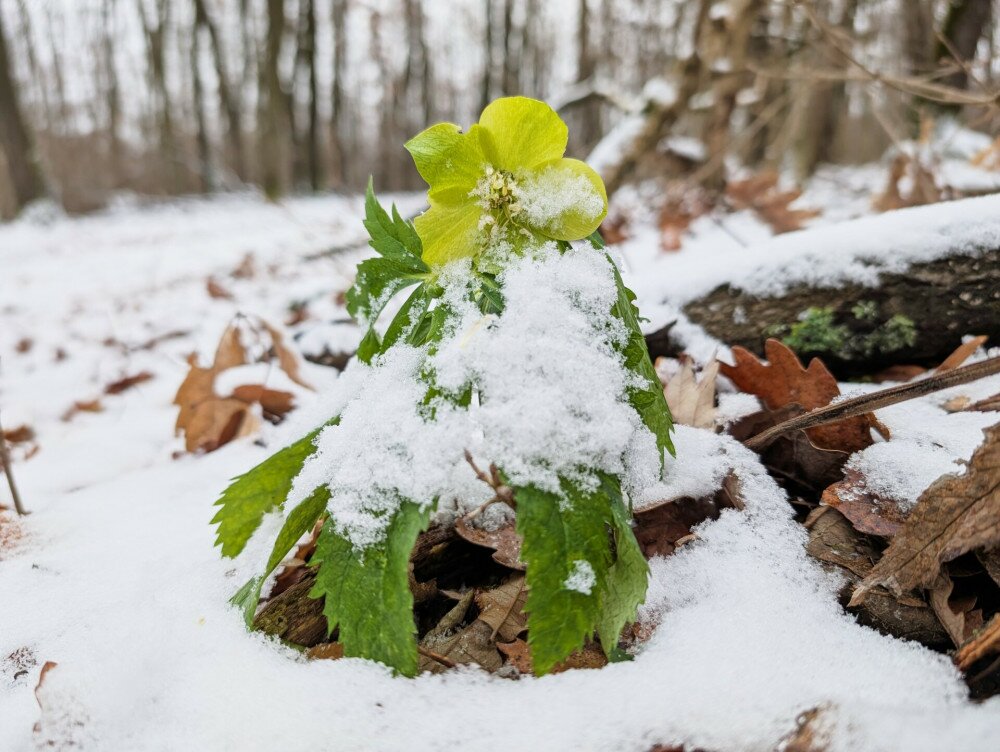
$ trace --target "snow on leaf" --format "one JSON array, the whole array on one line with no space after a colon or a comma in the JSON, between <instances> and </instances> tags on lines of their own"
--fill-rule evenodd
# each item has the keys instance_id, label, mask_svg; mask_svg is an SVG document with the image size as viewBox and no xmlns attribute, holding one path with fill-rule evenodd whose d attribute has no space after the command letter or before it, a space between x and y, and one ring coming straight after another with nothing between
<instances>
[{"instance_id":1,"label":"snow on leaf","mask_svg":"<svg viewBox=\"0 0 1000 752\"><path fill-rule=\"evenodd\" d=\"M883 556L853 595L851 604L860 603L873 587L884 586L898 594L917 588L930 588L939 577L942 565L969 551L980 548L992 548L1000 543L1000 423L985 430L985 441L972 457L964 475L943 475L922 494L915 508L887 548Z\"/></svg>"},{"instance_id":2,"label":"snow on leaf","mask_svg":"<svg viewBox=\"0 0 1000 752\"><path fill-rule=\"evenodd\" d=\"M319 538L313 562L321 564L310 597L324 599L324 611L330 632L339 627L339 642L343 644L345 657L362 657L381 662L405 676L415 675L417 670L416 628L413 617L413 598L408 583L408 565L410 553L420 531L426 528L431 509L407 501L391 514L384 546L370 547L361 556L351 541L340 534L332 520L326 523Z\"/></svg>"},{"instance_id":3,"label":"snow on leaf","mask_svg":"<svg viewBox=\"0 0 1000 752\"><path fill-rule=\"evenodd\" d=\"M628 340L621 349L625 367L637 376L637 383L628 390L629 401L647 427L655 435L662 462L663 450L675 454L670 435L673 428L673 422L659 378L650 359L646 342L639 325L638 312L634 304L635 294L625 286L618 268L608 255L608 260L612 267L618 291L618 298L613 308L612 314L626 325Z\"/></svg>"}]
</instances>

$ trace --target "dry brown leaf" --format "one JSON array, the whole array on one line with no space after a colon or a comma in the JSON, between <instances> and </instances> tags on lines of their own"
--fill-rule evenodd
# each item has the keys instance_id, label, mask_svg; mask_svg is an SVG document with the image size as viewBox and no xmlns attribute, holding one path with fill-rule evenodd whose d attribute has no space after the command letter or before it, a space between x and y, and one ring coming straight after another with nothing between
<instances>
[{"instance_id":1,"label":"dry brown leaf","mask_svg":"<svg viewBox=\"0 0 1000 752\"><path fill-rule=\"evenodd\" d=\"M1000 170L1000 136L992 144L975 155L970 161L972 165L988 170Z\"/></svg>"},{"instance_id":2,"label":"dry brown leaf","mask_svg":"<svg viewBox=\"0 0 1000 752\"><path fill-rule=\"evenodd\" d=\"M307 382L303 380L300 374L300 365L297 357L284 343L282 334L275 328L266 322L261 322L271 336L273 347L277 355L281 369L288 375L291 380L307 389L313 390L313 387Z\"/></svg>"},{"instance_id":3,"label":"dry brown leaf","mask_svg":"<svg viewBox=\"0 0 1000 752\"><path fill-rule=\"evenodd\" d=\"M77 414L85 412L93 413L102 412L104 408L99 398L92 400L85 400L77 401L61 415L61 421L68 422L73 419Z\"/></svg>"},{"instance_id":4,"label":"dry brown leaf","mask_svg":"<svg viewBox=\"0 0 1000 752\"><path fill-rule=\"evenodd\" d=\"M480 592L474 598L480 610L479 619L491 626L493 638L508 642L515 640L527 627L527 617L523 609L528 595L524 576L518 575L511 578L497 588Z\"/></svg>"},{"instance_id":5,"label":"dry brown leaf","mask_svg":"<svg viewBox=\"0 0 1000 752\"><path fill-rule=\"evenodd\" d=\"M1000 614L996 614L987 625L961 646L954 656L954 660L959 669L966 672L984 657L995 654L1000 653Z\"/></svg>"},{"instance_id":6,"label":"dry brown leaf","mask_svg":"<svg viewBox=\"0 0 1000 752\"><path fill-rule=\"evenodd\" d=\"M549 672L553 674L559 673L572 669L588 669L601 668L607 665L607 659L599 645L589 641L581 649L574 652L563 661L557 664ZM509 643L501 643L496 646L507 658L507 662L511 664L522 674L533 674L533 666L529 645L522 638Z\"/></svg>"},{"instance_id":7,"label":"dry brown leaf","mask_svg":"<svg viewBox=\"0 0 1000 752\"><path fill-rule=\"evenodd\" d=\"M841 393L836 380L819 358L813 358L808 368L803 368L798 358L792 350L776 339L768 339L765 344L766 365L747 349L739 347L732 348L735 365L720 363L721 373L734 382L740 390L757 395L770 410L777 410L795 403L808 410L826 406ZM852 453L872 445L871 428L878 426L874 415L868 414L807 430L808 437L817 447Z\"/></svg>"},{"instance_id":8,"label":"dry brown leaf","mask_svg":"<svg viewBox=\"0 0 1000 752\"><path fill-rule=\"evenodd\" d=\"M837 567L847 580L841 596L846 603L852 587L869 573L880 556L880 552L869 536L859 533L843 515L835 509L820 506L811 512L804 523L810 535L806 550L815 559ZM859 622L882 633L917 642L933 648L944 648L950 644L949 636L932 610L924 600L907 595L897 597L885 591L876 590L861 604L853 608Z\"/></svg>"},{"instance_id":9,"label":"dry brown leaf","mask_svg":"<svg viewBox=\"0 0 1000 752\"><path fill-rule=\"evenodd\" d=\"M249 405L241 400L233 398L216 398L204 401L192 408L189 419L184 428L186 451L191 452L210 452L237 438L253 434L259 427L259 422L249 411Z\"/></svg>"},{"instance_id":10,"label":"dry brown leaf","mask_svg":"<svg viewBox=\"0 0 1000 752\"><path fill-rule=\"evenodd\" d=\"M256 262L253 253L247 253L243 258L239 264L231 273L231 277L238 279L252 279L256 274Z\"/></svg>"},{"instance_id":11,"label":"dry brown leaf","mask_svg":"<svg viewBox=\"0 0 1000 752\"><path fill-rule=\"evenodd\" d=\"M683 235L695 220L712 210L712 203L705 191L698 186L685 183L677 182L667 187L667 195L658 217L658 225L661 235L660 241L661 249L665 251L677 251L682 247Z\"/></svg>"},{"instance_id":12,"label":"dry brown leaf","mask_svg":"<svg viewBox=\"0 0 1000 752\"><path fill-rule=\"evenodd\" d=\"M822 720L823 707L815 707L800 714L796 719L796 729L782 740L778 747L783 752L825 752L829 744L828 733L822 729Z\"/></svg>"},{"instance_id":13,"label":"dry brown leaf","mask_svg":"<svg viewBox=\"0 0 1000 752\"><path fill-rule=\"evenodd\" d=\"M859 532L889 538L896 534L902 525L907 515L903 510L899 501L871 491L863 475L855 469L847 468L844 479L825 489L821 498L822 504L836 509L842 513Z\"/></svg>"},{"instance_id":14,"label":"dry brown leaf","mask_svg":"<svg viewBox=\"0 0 1000 752\"><path fill-rule=\"evenodd\" d=\"M872 381L876 383L893 382L904 383L908 382L917 377L927 373L928 369L919 365L897 364L888 367L878 372L872 377Z\"/></svg>"},{"instance_id":15,"label":"dry brown leaf","mask_svg":"<svg viewBox=\"0 0 1000 752\"><path fill-rule=\"evenodd\" d=\"M344 649L342 644L337 641L332 643L323 643L313 646L306 650L306 656L311 659L319 659L336 660L344 657Z\"/></svg>"},{"instance_id":16,"label":"dry brown leaf","mask_svg":"<svg viewBox=\"0 0 1000 752\"><path fill-rule=\"evenodd\" d=\"M36 437L35 430L26 424L23 424L11 429L5 429L3 432L3 437L9 444L25 443L34 441Z\"/></svg>"},{"instance_id":17,"label":"dry brown leaf","mask_svg":"<svg viewBox=\"0 0 1000 752\"><path fill-rule=\"evenodd\" d=\"M858 603L876 586L883 586L898 594L918 588L929 588L936 582L943 564L969 551L980 548L990 549L1000 544L1000 423L984 430L985 441L974 453L963 475L943 475L925 490L909 517L893 539L882 558L856 591L851 602Z\"/></svg>"},{"instance_id":18,"label":"dry brown leaf","mask_svg":"<svg viewBox=\"0 0 1000 752\"><path fill-rule=\"evenodd\" d=\"M34 342L31 338L26 337L19 340L15 345L15 351L19 354L26 354L33 348Z\"/></svg>"},{"instance_id":19,"label":"dry brown leaf","mask_svg":"<svg viewBox=\"0 0 1000 752\"><path fill-rule=\"evenodd\" d=\"M136 374L124 377L109 384L104 388L104 393L108 395L116 395L128 390L139 384L144 383L154 378L154 375L148 371L143 371Z\"/></svg>"},{"instance_id":20,"label":"dry brown leaf","mask_svg":"<svg viewBox=\"0 0 1000 752\"><path fill-rule=\"evenodd\" d=\"M233 294L213 278L209 277L206 284L206 289L208 294L212 299L227 300L233 300Z\"/></svg>"},{"instance_id":21,"label":"dry brown leaf","mask_svg":"<svg viewBox=\"0 0 1000 752\"><path fill-rule=\"evenodd\" d=\"M821 210L808 208L793 209L790 205L801 197L803 191L796 189L784 192L778 188L779 176L776 171L763 171L743 180L729 182L726 187L726 197L735 209L750 209L764 222L769 225L775 234L779 234L802 229L806 221L820 215Z\"/></svg>"},{"instance_id":22,"label":"dry brown leaf","mask_svg":"<svg viewBox=\"0 0 1000 752\"><path fill-rule=\"evenodd\" d=\"M294 408L294 394L285 391L270 389L261 385L241 385L233 389L232 396L237 399L247 403L259 403L262 407L266 418L280 420Z\"/></svg>"},{"instance_id":23,"label":"dry brown leaf","mask_svg":"<svg viewBox=\"0 0 1000 752\"><path fill-rule=\"evenodd\" d=\"M695 375L693 363L689 358L682 362L681 369L666 382L664 392L672 416L675 423L701 428L713 428L715 424L716 409L715 404L716 381L719 370L719 361L714 361L703 370L699 380Z\"/></svg>"},{"instance_id":24,"label":"dry brown leaf","mask_svg":"<svg viewBox=\"0 0 1000 752\"><path fill-rule=\"evenodd\" d=\"M890 167L885 190L873 199L872 206L877 211L882 212L915 206L936 203L942 200L943 192L938 186L934 175L929 168L911 155L901 152L894 159Z\"/></svg>"},{"instance_id":25,"label":"dry brown leaf","mask_svg":"<svg viewBox=\"0 0 1000 752\"><path fill-rule=\"evenodd\" d=\"M942 574L929 591L928 600L935 614L956 647L961 645L972 636L973 632L984 624L982 611L974 608L976 600L974 597L957 600L953 598L954 581L946 575Z\"/></svg>"},{"instance_id":26,"label":"dry brown leaf","mask_svg":"<svg viewBox=\"0 0 1000 752\"><path fill-rule=\"evenodd\" d=\"M503 663L492 633L492 628L480 618L463 627L459 628L473 600L475 594L471 591L464 595L457 605L443 617L437 626L425 635L419 643L424 652L420 655L419 664L421 670L438 673L447 669L447 665L427 655L426 651L443 657L452 664L476 664L491 672L498 670Z\"/></svg>"},{"instance_id":27,"label":"dry brown leaf","mask_svg":"<svg viewBox=\"0 0 1000 752\"><path fill-rule=\"evenodd\" d=\"M527 568L520 560L520 554L522 541L516 530L514 516L510 515L509 522L496 530L488 530L475 524L464 517L458 519L455 526L455 530L459 536L470 543L495 550L492 559L502 565L522 572Z\"/></svg>"}]
</instances>

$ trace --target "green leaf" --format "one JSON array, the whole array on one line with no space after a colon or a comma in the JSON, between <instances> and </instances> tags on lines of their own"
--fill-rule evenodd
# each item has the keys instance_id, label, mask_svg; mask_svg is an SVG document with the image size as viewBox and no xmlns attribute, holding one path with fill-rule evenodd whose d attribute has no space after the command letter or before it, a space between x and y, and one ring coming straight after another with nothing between
<instances>
[{"instance_id":1,"label":"green leaf","mask_svg":"<svg viewBox=\"0 0 1000 752\"><path fill-rule=\"evenodd\" d=\"M252 578L230 601L240 607L243 612L247 626L251 626L264 582L277 567L300 538L312 529L318 519L324 512L330 497L329 489L324 486L317 489L289 513L274 543L264 572Z\"/></svg>"},{"instance_id":2,"label":"green leaf","mask_svg":"<svg viewBox=\"0 0 1000 752\"><path fill-rule=\"evenodd\" d=\"M603 649L608 658L613 661L620 655L618 640L625 625L635 620L638 605L644 602L648 584L649 568L631 527L629 514L616 479L604 478L603 485L611 504L615 559L608 572L607 587L602 604L601 614L597 629Z\"/></svg>"},{"instance_id":3,"label":"green leaf","mask_svg":"<svg viewBox=\"0 0 1000 752\"><path fill-rule=\"evenodd\" d=\"M584 239L588 240L595 249L600 250L604 249L606 244L598 229L597 229Z\"/></svg>"},{"instance_id":4,"label":"green leaf","mask_svg":"<svg viewBox=\"0 0 1000 752\"><path fill-rule=\"evenodd\" d=\"M357 352L363 362L369 362L374 355L384 349L379 337L372 327L385 307L396 294L407 287L421 282L429 277L429 267L421 260L422 244L412 224L402 218L394 205L391 218L375 197L370 178L366 193L364 225L370 236L369 244L380 256L363 261L358 266L355 283L347 293L347 307L349 312L367 330Z\"/></svg>"},{"instance_id":5,"label":"green leaf","mask_svg":"<svg viewBox=\"0 0 1000 752\"><path fill-rule=\"evenodd\" d=\"M426 528L432 510L405 500L389 522L384 544L358 551L351 542L340 534L332 520L328 520L319 538L313 560L321 565L310 598L325 598L323 611L330 630L339 627L339 641L343 644L345 656L366 658L384 663L403 675L412 676L417 672L416 628L413 615L413 600L408 581L409 557L419 532Z\"/></svg>"},{"instance_id":6,"label":"green leaf","mask_svg":"<svg viewBox=\"0 0 1000 752\"><path fill-rule=\"evenodd\" d=\"M234 557L241 552L266 513L284 504L294 478L300 471L305 461L316 449L313 442L322 427L282 449L246 473L236 478L226 489L216 503L220 508L211 522L218 525L216 545L221 545L223 556ZM339 417L332 420L327 426L337 421Z\"/></svg>"},{"instance_id":7,"label":"green leaf","mask_svg":"<svg viewBox=\"0 0 1000 752\"><path fill-rule=\"evenodd\" d=\"M373 191L373 182L371 177L366 188L365 215L363 223L370 236L369 245L383 257L391 258L420 257L422 249L419 238L413 228L400 218L394 206L392 219L379 203Z\"/></svg>"},{"instance_id":8,"label":"green leaf","mask_svg":"<svg viewBox=\"0 0 1000 752\"><path fill-rule=\"evenodd\" d=\"M421 260L411 257L394 258L374 257L361 262L358 266L355 283L348 291L346 297L348 311L361 325L370 329L391 299L401 290L421 282L427 278L427 269Z\"/></svg>"},{"instance_id":9,"label":"green leaf","mask_svg":"<svg viewBox=\"0 0 1000 752\"><path fill-rule=\"evenodd\" d=\"M480 286L476 293L478 306L483 314L494 314L498 315L503 312L505 303L501 288L492 275L486 275L480 275Z\"/></svg>"},{"instance_id":10,"label":"green leaf","mask_svg":"<svg viewBox=\"0 0 1000 752\"><path fill-rule=\"evenodd\" d=\"M386 330L381 346L380 352L385 352L407 334L411 334L418 328L438 290L433 286L425 282L418 286L410 295L396 314ZM361 351L359 347L359 357L361 357Z\"/></svg>"},{"instance_id":11,"label":"green leaf","mask_svg":"<svg viewBox=\"0 0 1000 752\"><path fill-rule=\"evenodd\" d=\"M662 454L665 449L674 455L675 451L670 437L673 427L670 411L660 382L650 358L645 340L639 325L638 310L634 304L635 294L625 286L617 267L609 256L606 256L613 269L618 292L618 299L612 309L613 315L624 323L628 330L628 340L620 349L626 368L639 376L643 382L641 386L631 387L628 392L629 401L647 427L655 435L660 454L662 468Z\"/></svg>"},{"instance_id":12,"label":"green leaf","mask_svg":"<svg viewBox=\"0 0 1000 752\"><path fill-rule=\"evenodd\" d=\"M515 488L517 503L517 531L523 538L521 556L527 567L526 577L529 590L526 605L528 616L528 639L536 673L543 674L584 644L594 633L601 619L602 597L606 590L612 555L608 527L611 521L611 509L604 487L587 493L564 479L562 486L565 497L529 486ZM586 562L594 572L594 582L589 594L566 588L567 579L580 562Z\"/></svg>"}]
</instances>

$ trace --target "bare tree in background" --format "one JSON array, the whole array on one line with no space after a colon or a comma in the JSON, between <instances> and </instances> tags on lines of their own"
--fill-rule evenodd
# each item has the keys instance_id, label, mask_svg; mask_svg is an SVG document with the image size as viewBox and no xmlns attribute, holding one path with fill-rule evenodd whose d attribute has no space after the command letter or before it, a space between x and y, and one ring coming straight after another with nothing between
<instances>
[{"instance_id":1,"label":"bare tree in background","mask_svg":"<svg viewBox=\"0 0 1000 752\"><path fill-rule=\"evenodd\" d=\"M243 126L240 102L232 90L232 84L226 63L225 46L217 25L208 12L204 0L193 0L195 12L196 35L200 31L207 31L210 42L217 83L220 107L226 122L227 139L234 171L238 178L245 181L248 177L243 138Z\"/></svg>"},{"instance_id":2,"label":"bare tree in background","mask_svg":"<svg viewBox=\"0 0 1000 752\"><path fill-rule=\"evenodd\" d=\"M967 88L969 81L968 64L974 57L981 38L988 38L995 9L996 0L950 0L937 50L937 58L945 60L956 58L955 62L957 69L950 75L943 79L943 83L961 89Z\"/></svg>"},{"instance_id":3,"label":"bare tree in background","mask_svg":"<svg viewBox=\"0 0 1000 752\"><path fill-rule=\"evenodd\" d=\"M288 103L281 82L279 69L285 28L285 13L284 0L267 0L267 31L262 80L260 119L261 181L265 194L273 199L286 192L289 185L288 134L291 128Z\"/></svg>"},{"instance_id":4,"label":"bare tree in background","mask_svg":"<svg viewBox=\"0 0 1000 752\"><path fill-rule=\"evenodd\" d=\"M3 150L13 191L15 211L19 211L33 201L44 197L47 193L34 142L23 115L19 100L8 48L2 12L0 14L0 146Z\"/></svg>"}]
</instances>

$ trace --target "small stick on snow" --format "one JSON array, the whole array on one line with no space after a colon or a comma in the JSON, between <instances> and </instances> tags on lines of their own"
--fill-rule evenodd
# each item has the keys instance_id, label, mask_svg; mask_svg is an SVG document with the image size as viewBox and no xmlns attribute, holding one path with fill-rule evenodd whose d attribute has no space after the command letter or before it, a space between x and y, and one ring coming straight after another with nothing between
<instances>
[{"instance_id":1,"label":"small stick on snow","mask_svg":"<svg viewBox=\"0 0 1000 752\"><path fill-rule=\"evenodd\" d=\"M791 431L816 427L839 421L926 395L931 393L971 382L1000 373L1000 357L995 357L934 375L918 381L886 389L826 406L785 421L748 439L743 443L751 450L760 451L780 436Z\"/></svg>"},{"instance_id":2,"label":"small stick on snow","mask_svg":"<svg viewBox=\"0 0 1000 752\"><path fill-rule=\"evenodd\" d=\"M13 476L12 465L5 436L3 431L2 424L0 424L0 462L9 486L17 514L23 516L27 514L24 508Z\"/></svg>"}]
</instances>

